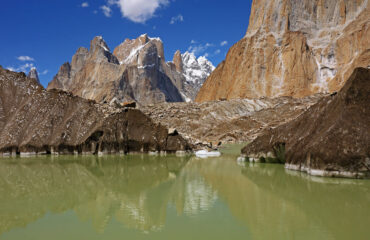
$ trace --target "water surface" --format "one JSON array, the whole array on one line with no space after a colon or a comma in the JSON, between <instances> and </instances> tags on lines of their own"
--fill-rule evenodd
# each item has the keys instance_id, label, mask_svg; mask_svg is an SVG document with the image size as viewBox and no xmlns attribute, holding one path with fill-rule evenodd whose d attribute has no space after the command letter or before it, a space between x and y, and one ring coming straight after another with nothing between
<instances>
[{"instance_id":1,"label":"water surface","mask_svg":"<svg viewBox=\"0 0 370 240\"><path fill-rule=\"evenodd\" d=\"M168 156L164 157L140 155L95 157L81 157L69 156L59 157L17 158L0 159L0 239L56 239L180 239L324 239L370 239L370 181L364 180L313 178L301 173L286 171L282 165L256 164L238 165L229 150L220 158L199 159L191 156L183 157Z\"/></svg>"}]
</instances>

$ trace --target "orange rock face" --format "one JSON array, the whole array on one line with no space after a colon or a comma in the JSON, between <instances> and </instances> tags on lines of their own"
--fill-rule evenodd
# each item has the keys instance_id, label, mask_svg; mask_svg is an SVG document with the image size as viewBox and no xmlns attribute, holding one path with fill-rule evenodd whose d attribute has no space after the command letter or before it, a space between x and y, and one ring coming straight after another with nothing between
<instances>
[{"instance_id":1,"label":"orange rock face","mask_svg":"<svg viewBox=\"0 0 370 240\"><path fill-rule=\"evenodd\" d=\"M365 0L254 0L247 33L244 38L234 45L229 51L226 58L209 77L198 94L196 101L200 102L223 99L287 96L302 97L320 92L332 92L340 90L355 67L366 67L370 66L369 52L370 48L370 1Z\"/></svg>"}]
</instances>

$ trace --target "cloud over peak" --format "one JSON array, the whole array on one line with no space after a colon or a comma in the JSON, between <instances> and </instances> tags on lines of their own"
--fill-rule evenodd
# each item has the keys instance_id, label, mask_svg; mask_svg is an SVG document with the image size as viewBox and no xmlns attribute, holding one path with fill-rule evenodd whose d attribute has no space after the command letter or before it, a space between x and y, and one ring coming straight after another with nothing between
<instances>
[{"instance_id":1,"label":"cloud over peak","mask_svg":"<svg viewBox=\"0 0 370 240\"><path fill-rule=\"evenodd\" d=\"M25 72L25 73L29 71L31 69L35 67L33 63L26 63L18 67L7 67L8 70L16 72Z\"/></svg>"},{"instance_id":2,"label":"cloud over peak","mask_svg":"<svg viewBox=\"0 0 370 240\"><path fill-rule=\"evenodd\" d=\"M205 53L209 48L214 47L214 44L210 43L202 44L197 44L197 41L192 40L191 43L191 44L188 49L188 51L192 53L197 56L203 54L204 52L206 57L210 55L207 53Z\"/></svg>"},{"instance_id":3,"label":"cloud over peak","mask_svg":"<svg viewBox=\"0 0 370 240\"><path fill-rule=\"evenodd\" d=\"M106 5L102 6L101 8L106 16L111 16L111 6L115 5L119 7L121 11L123 17L127 18L132 21L138 23L144 23L148 20L155 16L155 13L158 8L165 6L169 4L169 0L108 0ZM109 12L109 14L105 13Z\"/></svg>"},{"instance_id":4,"label":"cloud over peak","mask_svg":"<svg viewBox=\"0 0 370 240\"><path fill-rule=\"evenodd\" d=\"M35 61L34 58L27 56L20 56L16 58L19 60L22 61Z\"/></svg>"}]
</instances>

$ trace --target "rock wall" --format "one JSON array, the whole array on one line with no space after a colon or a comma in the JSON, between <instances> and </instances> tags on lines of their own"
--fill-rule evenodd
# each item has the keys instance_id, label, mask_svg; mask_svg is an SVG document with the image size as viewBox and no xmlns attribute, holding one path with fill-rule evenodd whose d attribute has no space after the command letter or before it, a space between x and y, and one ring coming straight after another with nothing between
<instances>
[{"instance_id":1,"label":"rock wall","mask_svg":"<svg viewBox=\"0 0 370 240\"><path fill-rule=\"evenodd\" d=\"M81 98L59 90L46 91L35 79L28 78L22 73L16 73L0 68L0 153L8 154L38 154L57 153L62 154L66 153L85 154L142 152L155 151L167 151L171 152L189 150L190 146L180 135L171 133L163 126L155 123L139 110L122 108L114 108Z\"/></svg>"},{"instance_id":2,"label":"rock wall","mask_svg":"<svg viewBox=\"0 0 370 240\"><path fill-rule=\"evenodd\" d=\"M196 101L200 102L221 99L248 98L285 96L302 97L320 92L333 92L341 89L350 75L356 67L366 67L370 65L370 59L367 54L370 44L370 1L364 0L254 0L250 17L248 30L244 38L237 43L230 49L224 62L220 64L207 80L197 96Z\"/></svg>"}]
</instances>

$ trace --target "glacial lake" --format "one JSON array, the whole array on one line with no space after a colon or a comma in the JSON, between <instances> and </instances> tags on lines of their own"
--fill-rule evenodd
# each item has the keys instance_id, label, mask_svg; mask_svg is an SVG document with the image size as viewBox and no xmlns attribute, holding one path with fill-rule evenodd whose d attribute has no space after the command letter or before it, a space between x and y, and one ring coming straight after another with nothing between
<instances>
[{"instance_id":1,"label":"glacial lake","mask_svg":"<svg viewBox=\"0 0 370 240\"><path fill-rule=\"evenodd\" d=\"M370 239L370 180L360 180L316 178L298 172L286 171L283 165L259 164L240 164L236 162L237 155L230 151L225 151L222 157L202 159L191 156L182 157L170 156L165 157L144 155L90 157L70 156L49 156L33 158L0 158L0 240L44 240L141 239L170 240L239 239L336 239Z\"/></svg>"}]
</instances>

